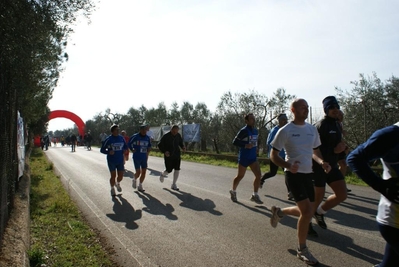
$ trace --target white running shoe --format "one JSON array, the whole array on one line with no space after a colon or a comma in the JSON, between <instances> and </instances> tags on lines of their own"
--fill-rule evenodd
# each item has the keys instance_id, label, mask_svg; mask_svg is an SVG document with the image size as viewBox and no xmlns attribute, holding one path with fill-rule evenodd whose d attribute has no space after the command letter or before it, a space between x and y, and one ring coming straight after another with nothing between
<instances>
[{"instance_id":1,"label":"white running shoe","mask_svg":"<svg viewBox=\"0 0 399 267\"><path fill-rule=\"evenodd\" d=\"M172 184L171 189L174 190L179 191L179 189L176 184Z\"/></svg>"},{"instance_id":2,"label":"white running shoe","mask_svg":"<svg viewBox=\"0 0 399 267\"><path fill-rule=\"evenodd\" d=\"M161 174L159 178L160 182L163 183L164 181L164 176L161 172Z\"/></svg>"},{"instance_id":3,"label":"white running shoe","mask_svg":"<svg viewBox=\"0 0 399 267\"><path fill-rule=\"evenodd\" d=\"M136 180L137 179L133 178L132 182L132 186L135 190L137 186L136 184Z\"/></svg>"},{"instance_id":4,"label":"white running shoe","mask_svg":"<svg viewBox=\"0 0 399 267\"><path fill-rule=\"evenodd\" d=\"M116 196L115 190L112 186L111 191L111 196Z\"/></svg>"},{"instance_id":5,"label":"white running shoe","mask_svg":"<svg viewBox=\"0 0 399 267\"><path fill-rule=\"evenodd\" d=\"M122 187L121 189L120 183L116 183L116 187L118 192L122 192Z\"/></svg>"},{"instance_id":6,"label":"white running shoe","mask_svg":"<svg viewBox=\"0 0 399 267\"><path fill-rule=\"evenodd\" d=\"M142 184L139 184L138 189L138 191L142 192L146 192L145 191L143 187Z\"/></svg>"},{"instance_id":7,"label":"white running shoe","mask_svg":"<svg viewBox=\"0 0 399 267\"><path fill-rule=\"evenodd\" d=\"M297 257L303 261L307 264L313 266L318 264L318 260L312 255L307 247L301 250L297 249Z\"/></svg>"},{"instance_id":8,"label":"white running shoe","mask_svg":"<svg viewBox=\"0 0 399 267\"><path fill-rule=\"evenodd\" d=\"M274 228L276 228L278 224L278 222L283 218L278 215L278 214L281 209L279 207L273 206L271 208L272 215L270 219L271 226Z\"/></svg>"}]
</instances>

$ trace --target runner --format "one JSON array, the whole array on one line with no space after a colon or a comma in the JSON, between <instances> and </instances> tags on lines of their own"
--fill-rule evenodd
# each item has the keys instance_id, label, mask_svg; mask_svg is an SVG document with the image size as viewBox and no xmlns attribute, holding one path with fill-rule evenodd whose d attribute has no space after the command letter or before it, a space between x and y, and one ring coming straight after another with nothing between
<instances>
[{"instance_id":1,"label":"runner","mask_svg":"<svg viewBox=\"0 0 399 267\"><path fill-rule=\"evenodd\" d=\"M77 139L77 137L76 136L73 132L70 137L71 145L71 151L74 152L76 151Z\"/></svg>"},{"instance_id":2,"label":"runner","mask_svg":"<svg viewBox=\"0 0 399 267\"><path fill-rule=\"evenodd\" d=\"M116 186L118 192L122 192L122 187L121 189L120 183L123 179L124 170L123 161L123 156L124 150L128 149L127 145L123 137L119 133L119 125L113 124L110 129L111 135L106 138L100 150L100 152L107 155L107 160L108 166L111 176L110 180L111 192L111 197L116 195L115 191L114 186ZM118 180L115 182L115 178Z\"/></svg>"},{"instance_id":3,"label":"runner","mask_svg":"<svg viewBox=\"0 0 399 267\"><path fill-rule=\"evenodd\" d=\"M163 154L164 154L164 158L165 170L161 173L160 178L160 182L163 183L164 181L164 177L168 175L174 169L173 177L173 181L171 187L172 191L173 190L179 191L179 187L177 186L177 182L179 175L180 171L181 159L181 154L180 150L181 148L184 152L186 149L183 143L183 139L179 133L179 127L174 124L170 131L163 136L162 137L158 145L158 147Z\"/></svg>"},{"instance_id":4,"label":"runner","mask_svg":"<svg viewBox=\"0 0 399 267\"><path fill-rule=\"evenodd\" d=\"M254 180L253 185L254 190L250 200L259 204L263 204L258 194L258 190L260 186L260 182L261 174L259 163L257 159L257 153L258 131L255 127L255 118L253 114L249 113L244 117L246 125L239 131L233 141L233 144L239 147L238 164L238 172L236 176L233 181L233 187L230 191L231 200L238 203L236 190L240 182L243 178L246 172L248 165L255 176Z\"/></svg>"},{"instance_id":5,"label":"runner","mask_svg":"<svg viewBox=\"0 0 399 267\"><path fill-rule=\"evenodd\" d=\"M132 185L134 189L138 188L138 191L142 192L146 191L143 188L143 184L146 174L148 158L149 153L151 149L151 144L150 139L147 135L147 129L145 125L140 126L140 131L132 136L129 141L128 144L129 149L131 150L133 154L132 159L133 157L133 163L136 171L134 177L132 181ZM137 179L139 182L138 186L137 185Z\"/></svg>"},{"instance_id":6,"label":"runner","mask_svg":"<svg viewBox=\"0 0 399 267\"><path fill-rule=\"evenodd\" d=\"M122 129L121 134L123 137L127 145L128 143L129 145L130 138L127 134L125 130L123 130ZM124 151L124 166L126 162L127 161L129 160L129 151L130 147L128 150ZM126 167L125 170L126 172Z\"/></svg>"},{"instance_id":7,"label":"runner","mask_svg":"<svg viewBox=\"0 0 399 267\"><path fill-rule=\"evenodd\" d=\"M319 262L310 252L306 244L307 235L312 217L314 213L314 189L312 181L313 176L312 171L312 157L327 172L331 171L328 163L324 161L318 148L321 143L317 129L312 125L305 122L308 116L309 111L307 102L303 99L295 99L291 105L291 110L294 115L294 120L279 130L271 144L273 148L271 155L272 160L277 166L284 167L287 181L296 202L296 206L289 207L281 209L275 206L271 207L272 214L270 221L272 227L277 227L278 222L286 215L298 216L297 232L298 240L297 257L309 265L315 265ZM286 161L279 154L283 148L286 152Z\"/></svg>"},{"instance_id":8,"label":"runner","mask_svg":"<svg viewBox=\"0 0 399 267\"><path fill-rule=\"evenodd\" d=\"M270 154L272 147L271 148L271 143L279 129L286 125L288 121L286 114L282 113L277 116L278 121L278 125L274 127L273 127L268 136L266 144L268 156L269 158L270 159ZM276 175L279 167L270 160L271 161L269 163L270 168L269 172L265 173L261 179L260 188L262 188L265 181L266 180ZM285 182L287 188L288 196L289 201L290 200L294 200L292 194L289 189L287 182L286 180ZM280 156L281 158L285 158L285 152L283 148L280 152Z\"/></svg>"},{"instance_id":9,"label":"runner","mask_svg":"<svg viewBox=\"0 0 399 267\"><path fill-rule=\"evenodd\" d=\"M328 229L324 219L326 212L330 210L345 200L347 196L347 190L344 177L338 167L338 155L346 150L346 145L342 140L342 135L341 130L337 121L340 107L335 97L333 96L329 96L322 100L325 116L325 117L315 125L319 132L321 143L320 150L323 157L331 166L331 170L329 173L325 173L322 167L315 161L313 165L314 178L315 194L315 204L316 210L314 217L318 225L323 229ZM331 195L322 203L325 193L326 183L330 186L334 193Z\"/></svg>"},{"instance_id":10,"label":"runner","mask_svg":"<svg viewBox=\"0 0 399 267\"><path fill-rule=\"evenodd\" d=\"M380 233L386 242L385 252L382 262L373 267L389 267L398 266L399 260L399 152L399 122L394 125L378 130L363 144L358 147L348 155L347 162L352 171L356 174L376 191L382 193L378 206L377 221ZM368 163L380 157L384 171L382 177L374 172Z\"/></svg>"}]
</instances>

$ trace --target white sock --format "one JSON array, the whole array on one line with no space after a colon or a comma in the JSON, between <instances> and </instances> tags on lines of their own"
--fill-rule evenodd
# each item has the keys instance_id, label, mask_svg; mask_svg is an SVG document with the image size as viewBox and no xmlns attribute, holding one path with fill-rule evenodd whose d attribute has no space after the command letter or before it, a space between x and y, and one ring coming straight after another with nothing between
<instances>
[{"instance_id":1,"label":"white sock","mask_svg":"<svg viewBox=\"0 0 399 267\"><path fill-rule=\"evenodd\" d=\"M168 172L166 170L162 172L162 176L167 176L168 174Z\"/></svg>"},{"instance_id":2,"label":"white sock","mask_svg":"<svg viewBox=\"0 0 399 267\"><path fill-rule=\"evenodd\" d=\"M327 212L323 210L321 206L321 204L317 209L317 213L321 215L327 214L325 213Z\"/></svg>"},{"instance_id":3,"label":"white sock","mask_svg":"<svg viewBox=\"0 0 399 267\"><path fill-rule=\"evenodd\" d=\"M179 176L179 170L174 170L173 179L173 184L176 184L177 180Z\"/></svg>"},{"instance_id":4,"label":"white sock","mask_svg":"<svg viewBox=\"0 0 399 267\"><path fill-rule=\"evenodd\" d=\"M258 192L253 192L254 197L255 196L258 195Z\"/></svg>"}]
</instances>

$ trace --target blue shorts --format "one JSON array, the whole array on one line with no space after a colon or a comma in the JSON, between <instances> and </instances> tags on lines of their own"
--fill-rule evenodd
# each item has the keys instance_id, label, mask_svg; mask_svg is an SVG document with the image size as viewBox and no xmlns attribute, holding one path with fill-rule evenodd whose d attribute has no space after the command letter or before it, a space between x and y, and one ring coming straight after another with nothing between
<instances>
[{"instance_id":1,"label":"blue shorts","mask_svg":"<svg viewBox=\"0 0 399 267\"><path fill-rule=\"evenodd\" d=\"M136 170L141 168L142 169L146 169L148 166L146 157L145 159L137 159L133 158L133 163Z\"/></svg>"},{"instance_id":2,"label":"blue shorts","mask_svg":"<svg viewBox=\"0 0 399 267\"><path fill-rule=\"evenodd\" d=\"M122 163L115 163L108 161L108 167L110 172L117 170L118 171L123 171L125 170L124 167L123 161Z\"/></svg>"},{"instance_id":3,"label":"blue shorts","mask_svg":"<svg viewBox=\"0 0 399 267\"><path fill-rule=\"evenodd\" d=\"M256 162L257 161L256 157L255 159L239 159L239 162L238 163L243 166L246 167L247 167Z\"/></svg>"}]
</instances>

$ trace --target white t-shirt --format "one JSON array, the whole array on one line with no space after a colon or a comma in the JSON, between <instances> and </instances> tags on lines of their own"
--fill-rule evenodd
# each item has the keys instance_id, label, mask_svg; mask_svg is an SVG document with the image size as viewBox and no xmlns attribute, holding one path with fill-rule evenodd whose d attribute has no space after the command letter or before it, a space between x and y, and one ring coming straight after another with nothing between
<instances>
[{"instance_id":1,"label":"white t-shirt","mask_svg":"<svg viewBox=\"0 0 399 267\"><path fill-rule=\"evenodd\" d=\"M319 134L317 130L312 124L306 123L303 125L297 125L292 122L290 122L280 129L277 133L274 139L271 143L272 147L280 151L284 149L286 153L285 161L292 164L296 161L300 161L298 172L301 173L312 173L312 160L313 150L321 145Z\"/></svg>"}]
</instances>

